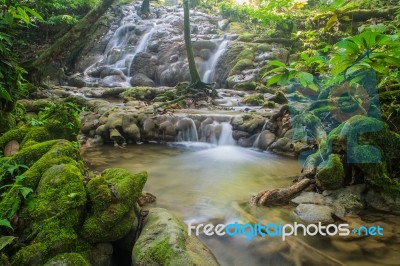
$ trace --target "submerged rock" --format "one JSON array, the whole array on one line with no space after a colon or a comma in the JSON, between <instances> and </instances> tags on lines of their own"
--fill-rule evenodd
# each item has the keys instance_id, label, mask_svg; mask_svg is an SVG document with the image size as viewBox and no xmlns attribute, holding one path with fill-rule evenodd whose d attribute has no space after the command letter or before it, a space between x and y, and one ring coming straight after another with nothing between
<instances>
[{"instance_id":1,"label":"submerged rock","mask_svg":"<svg viewBox=\"0 0 400 266\"><path fill-rule=\"evenodd\" d=\"M142 231L133 249L132 256L133 265L205 265L203 266L219 265L211 252L193 235L188 236L187 226L171 213L164 209L158 208L154 208L150 210Z\"/></svg>"},{"instance_id":2,"label":"submerged rock","mask_svg":"<svg viewBox=\"0 0 400 266\"><path fill-rule=\"evenodd\" d=\"M302 220L309 223L319 223L317 222L326 223L333 223L334 221L332 217L332 215L334 212L332 208L327 206L323 206L314 204L301 204L296 207L295 212L298 217Z\"/></svg>"}]
</instances>

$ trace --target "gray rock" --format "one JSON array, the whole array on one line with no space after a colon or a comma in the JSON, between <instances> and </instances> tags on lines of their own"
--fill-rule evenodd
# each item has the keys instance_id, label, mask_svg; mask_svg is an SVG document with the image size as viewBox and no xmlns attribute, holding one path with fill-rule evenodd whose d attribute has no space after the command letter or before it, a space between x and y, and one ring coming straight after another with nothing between
<instances>
[{"instance_id":1,"label":"gray rock","mask_svg":"<svg viewBox=\"0 0 400 266\"><path fill-rule=\"evenodd\" d=\"M157 59L150 54L145 52L139 52L141 53L136 54L135 58L134 58L130 67L130 71L131 75L143 74L144 75L151 79L154 79L157 68Z\"/></svg>"},{"instance_id":2,"label":"gray rock","mask_svg":"<svg viewBox=\"0 0 400 266\"><path fill-rule=\"evenodd\" d=\"M134 74L130 82L132 86L137 87L155 87L155 85L154 81L146 76L147 75L141 74Z\"/></svg>"},{"instance_id":3,"label":"gray rock","mask_svg":"<svg viewBox=\"0 0 400 266\"><path fill-rule=\"evenodd\" d=\"M210 251L192 234L189 237L187 230L187 226L174 215L164 209L158 208L152 208L149 213L141 233L132 251L132 261L134 265L195 265L219 265Z\"/></svg>"},{"instance_id":4,"label":"gray rock","mask_svg":"<svg viewBox=\"0 0 400 266\"><path fill-rule=\"evenodd\" d=\"M332 215L334 212L332 208L327 206L323 206L314 204L301 204L296 207L295 212L298 217L302 220L309 223L319 223L317 222L326 223L333 223L334 221L332 217Z\"/></svg>"},{"instance_id":5,"label":"gray rock","mask_svg":"<svg viewBox=\"0 0 400 266\"><path fill-rule=\"evenodd\" d=\"M322 205L325 203L325 199L324 196L318 193L312 192L302 192L300 195L290 201L294 202L292 203L301 204L313 204Z\"/></svg>"},{"instance_id":6,"label":"gray rock","mask_svg":"<svg viewBox=\"0 0 400 266\"><path fill-rule=\"evenodd\" d=\"M331 195L325 198L332 206L339 206L345 209L346 214L357 214L364 209L365 205L362 198L362 194L366 189L365 184L361 184L350 186L332 191Z\"/></svg>"},{"instance_id":7,"label":"gray rock","mask_svg":"<svg viewBox=\"0 0 400 266\"><path fill-rule=\"evenodd\" d=\"M398 197L398 196L394 198L389 195L382 194L371 189L367 192L365 200L367 205L371 208L381 211L390 212L395 214L400 215L400 197Z\"/></svg>"},{"instance_id":8,"label":"gray rock","mask_svg":"<svg viewBox=\"0 0 400 266\"><path fill-rule=\"evenodd\" d=\"M258 148L265 150L275 141L276 137L273 133L267 130L263 130L265 131L261 132L260 139L259 138Z\"/></svg>"}]
</instances>

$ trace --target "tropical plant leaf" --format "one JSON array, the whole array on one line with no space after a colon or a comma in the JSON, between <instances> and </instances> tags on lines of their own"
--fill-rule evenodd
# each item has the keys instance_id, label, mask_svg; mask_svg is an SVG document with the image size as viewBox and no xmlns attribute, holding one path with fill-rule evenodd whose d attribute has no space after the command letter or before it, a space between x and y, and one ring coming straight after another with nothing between
<instances>
[{"instance_id":1,"label":"tropical plant leaf","mask_svg":"<svg viewBox=\"0 0 400 266\"><path fill-rule=\"evenodd\" d=\"M4 249L5 247L13 242L16 237L12 236L4 236L0 237L0 251Z\"/></svg>"},{"instance_id":2,"label":"tropical plant leaf","mask_svg":"<svg viewBox=\"0 0 400 266\"><path fill-rule=\"evenodd\" d=\"M7 228L13 229L13 228L10 223L9 220L5 219L0 219L0 226L9 227Z\"/></svg>"}]
</instances>

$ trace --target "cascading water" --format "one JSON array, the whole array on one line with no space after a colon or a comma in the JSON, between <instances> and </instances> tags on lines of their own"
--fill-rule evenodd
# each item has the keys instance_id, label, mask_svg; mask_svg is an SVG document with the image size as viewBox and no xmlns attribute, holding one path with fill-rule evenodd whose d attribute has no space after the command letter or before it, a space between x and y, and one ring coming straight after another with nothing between
<instances>
[{"instance_id":1,"label":"cascading water","mask_svg":"<svg viewBox=\"0 0 400 266\"><path fill-rule=\"evenodd\" d=\"M194 122L191 118L184 118L178 122L178 128L180 128L177 138L178 142L198 142L199 140L197 131L196 126Z\"/></svg>"},{"instance_id":2,"label":"cascading water","mask_svg":"<svg viewBox=\"0 0 400 266\"><path fill-rule=\"evenodd\" d=\"M222 123L221 124L222 130L219 138L218 143L219 146L234 145L236 144L236 141L233 139L232 134L232 125L226 122Z\"/></svg>"},{"instance_id":3,"label":"cascading water","mask_svg":"<svg viewBox=\"0 0 400 266\"><path fill-rule=\"evenodd\" d=\"M259 143L262 133L265 129L268 121L269 121L267 118L262 128L255 141L254 142L252 147L254 148L258 148L259 147Z\"/></svg>"},{"instance_id":4,"label":"cascading water","mask_svg":"<svg viewBox=\"0 0 400 266\"><path fill-rule=\"evenodd\" d=\"M213 82L214 78L215 70L219 59L224 53L227 49L231 41L227 40L223 40L218 47L217 51L214 53L206 63L205 66L206 71L205 72L202 79L205 83L209 83Z\"/></svg>"}]
</instances>

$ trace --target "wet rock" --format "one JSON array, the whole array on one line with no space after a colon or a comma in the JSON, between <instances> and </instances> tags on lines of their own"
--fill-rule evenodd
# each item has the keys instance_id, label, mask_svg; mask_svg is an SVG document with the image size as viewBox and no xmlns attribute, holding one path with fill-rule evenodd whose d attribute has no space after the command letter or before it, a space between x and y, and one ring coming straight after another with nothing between
<instances>
[{"instance_id":1,"label":"wet rock","mask_svg":"<svg viewBox=\"0 0 400 266\"><path fill-rule=\"evenodd\" d=\"M19 143L15 140L11 140L5 145L4 150L4 156L9 157L7 156L12 156L18 152L20 147Z\"/></svg>"},{"instance_id":2,"label":"wet rock","mask_svg":"<svg viewBox=\"0 0 400 266\"><path fill-rule=\"evenodd\" d=\"M130 73L134 75L141 74L145 75L146 76L151 79L154 79L157 68L157 59L150 54L145 52L139 52L135 57L132 62L130 70Z\"/></svg>"},{"instance_id":3,"label":"wet rock","mask_svg":"<svg viewBox=\"0 0 400 266\"><path fill-rule=\"evenodd\" d=\"M136 74L131 78L130 83L131 85L135 87L139 87L143 86L148 87L155 87L155 85L154 81L146 76L147 75L141 74Z\"/></svg>"},{"instance_id":4,"label":"wet rock","mask_svg":"<svg viewBox=\"0 0 400 266\"><path fill-rule=\"evenodd\" d=\"M334 221L332 217L333 211L332 207L318 205L314 204L301 204L296 207L295 212L298 217L302 220L309 223L316 223L320 222L325 224L328 223L333 223Z\"/></svg>"},{"instance_id":5,"label":"wet rock","mask_svg":"<svg viewBox=\"0 0 400 266\"><path fill-rule=\"evenodd\" d=\"M108 266L112 265L111 263L113 251L113 246L109 243L98 243L91 249L90 260L92 265L101 266Z\"/></svg>"},{"instance_id":6,"label":"wet rock","mask_svg":"<svg viewBox=\"0 0 400 266\"><path fill-rule=\"evenodd\" d=\"M64 253L54 257L44 264L44 266L89 266L90 264L78 253ZM96 265L100 265L101 264L96 264ZM102 263L101 266L104 265Z\"/></svg>"},{"instance_id":7,"label":"wet rock","mask_svg":"<svg viewBox=\"0 0 400 266\"><path fill-rule=\"evenodd\" d=\"M192 234L188 236L187 226L176 217L165 209L157 208L152 208L147 217L142 231L132 251L132 260L134 265L161 265L165 264L172 265L218 265L218 264L211 252Z\"/></svg>"},{"instance_id":8,"label":"wet rock","mask_svg":"<svg viewBox=\"0 0 400 266\"><path fill-rule=\"evenodd\" d=\"M119 76L123 77L124 75L124 74L121 70L109 68L106 68L101 72L100 77L103 78L104 78L108 76Z\"/></svg>"},{"instance_id":9,"label":"wet rock","mask_svg":"<svg viewBox=\"0 0 400 266\"><path fill-rule=\"evenodd\" d=\"M363 210L365 206L362 194L366 189L365 184L360 184L358 185L354 185L339 189L336 190L331 193L330 196L326 197L327 202L333 205L333 206L337 205L345 209L346 214L357 214Z\"/></svg>"},{"instance_id":10,"label":"wet rock","mask_svg":"<svg viewBox=\"0 0 400 266\"><path fill-rule=\"evenodd\" d=\"M103 138L99 135L95 135L94 138L89 138L87 141L88 145L94 147L101 146L105 143L104 142Z\"/></svg>"},{"instance_id":11,"label":"wet rock","mask_svg":"<svg viewBox=\"0 0 400 266\"><path fill-rule=\"evenodd\" d=\"M366 196L365 200L367 205L371 208L381 211L390 212L395 214L400 215L400 197L394 197L394 198L390 196L385 194L379 193L371 189L369 189L366 195Z\"/></svg>"},{"instance_id":12,"label":"wet rock","mask_svg":"<svg viewBox=\"0 0 400 266\"><path fill-rule=\"evenodd\" d=\"M236 116L233 118L232 123L233 130L245 131L251 134L256 132L259 128L263 126L264 119L261 116L252 114L245 114L247 115Z\"/></svg>"},{"instance_id":13,"label":"wet rock","mask_svg":"<svg viewBox=\"0 0 400 266\"><path fill-rule=\"evenodd\" d=\"M270 149L274 151L277 151L290 152L294 151L294 146L292 140L293 139L285 138L286 137L278 139L278 140L272 144L271 143Z\"/></svg>"},{"instance_id":14,"label":"wet rock","mask_svg":"<svg viewBox=\"0 0 400 266\"><path fill-rule=\"evenodd\" d=\"M86 86L86 82L82 74L76 74L68 78L68 82L67 82L69 86L71 86L81 88Z\"/></svg>"},{"instance_id":15,"label":"wet rock","mask_svg":"<svg viewBox=\"0 0 400 266\"><path fill-rule=\"evenodd\" d=\"M366 254L374 256L383 257L384 257L388 250L387 246L383 243L376 240L370 237L367 237L357 242L361 248Z\"/></svg>"},{"instance_id":16,"label":"wet rock","mask_svg":"<svg viewBox=\"0 0 400 266\"><path fill-rule=\"evenodd\" d=\"M232 133L233 138L236 140L238 140L242 138L248 138L251 134L247 132L238 130L234 130Z\"/></svg>"},{"instance_id":17,"label":"wet rock","mask_svg":"<svg viewBox=\"0 0 400 266\"><path fill-rule=\"evenodd\" d=\"M311 204L322 205L325 203L325 199L324 196L318 193L312 192L302 192L300 195L290 201L294 202L292 203L301 204Z\"/></svg>"},{"instance_id":18,"label":"wet rock","mask_svg":"<svg viewBox=\"0 0 400 266\"><path fill-rule=\"evenodd\" d=\"M129 140L132 140L137 142L140 141L141 137L140 131L139 127L135 124L130 124L132 125L128 125L123 128L123 132L129 137Z\"/></svg>"},{"instance_id":19,"label":"wet rock","mask_svg":"<svg viewBox=\"0 0 400 266\"><path fill-rule=\"evenodd\" d=\"M259 138L258 148L265 150L275 141L276 137L273 133L267 130L263 130L265 131L261 132L260 139Z\"/></svg>"}]
</instances>

